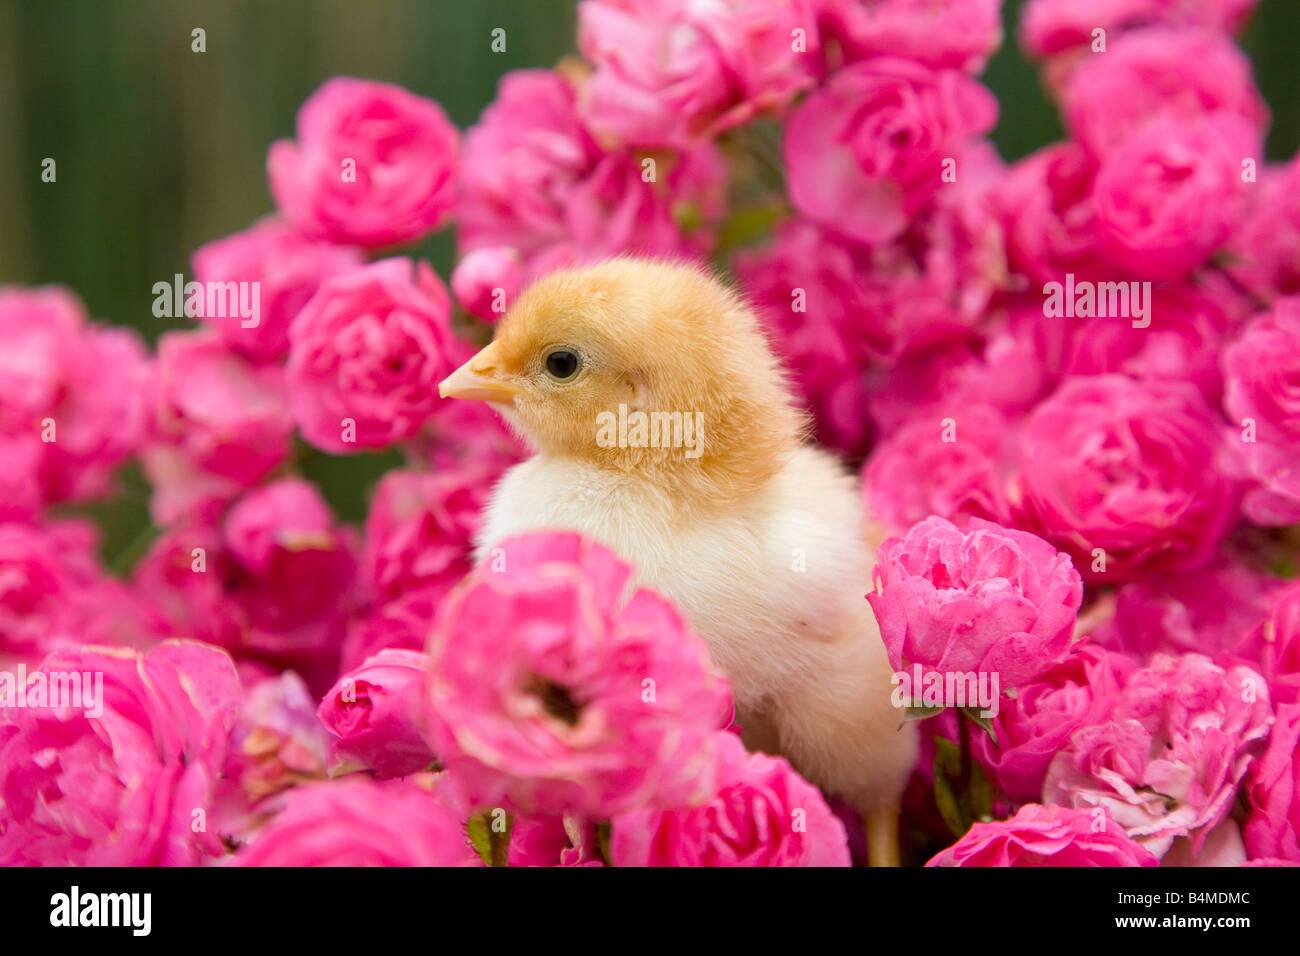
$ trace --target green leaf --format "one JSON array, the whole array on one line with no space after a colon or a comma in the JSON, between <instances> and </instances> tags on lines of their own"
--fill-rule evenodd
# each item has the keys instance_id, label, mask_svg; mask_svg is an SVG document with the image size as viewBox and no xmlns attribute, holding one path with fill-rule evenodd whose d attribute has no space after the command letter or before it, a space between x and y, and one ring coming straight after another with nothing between
<instances>
[{"instance_id":1,"label":"green leaf","mask_svg":"<svg viewBox=\"0 0 1300 956\"><path fill-rule=\"evenodd\" d=\"M936 737L935 742L936 747L933 766L934 774L934 792L936 803L940 816L955 836L959 838L965 834L970 825L970 819L964 814L956 791L953 786L953 781L960 779L960 752L956 746L944 738Z\"/></svg>"},{"instance_id":2,"label":"green leaf","mask_svg":"<svg viewBox=\"0 0 1300 956\"><path fill-rule=\"evenodd\" d=\"M488 812L484 811L469 818L467 825L467 833L473 847L487 866L492 866L492 844L491 823Z\"/></svg>"},{"instance_id":3,"label":"green leaf","mask_svg":"<svg viewBox=\"0 0 1300 956\"><path fill-rule=\"evenodd\" d=\"M946 708L942 707L924 706L907 706L904 711L904 722L924 720L941 714Z\"/></svg>"},{"instance_id":4,"label":"green leaf","mask_svg":"<svg viewBox=\"0 0 1300 956\"><path fill-rule=\"evenodd\" d=\"M966 707L961 709L964 715L988 734L995 746L1000 746L996 734L995 728L990 718L981 715L981 709L976 707Z\"/></svg>"}]
</instances>

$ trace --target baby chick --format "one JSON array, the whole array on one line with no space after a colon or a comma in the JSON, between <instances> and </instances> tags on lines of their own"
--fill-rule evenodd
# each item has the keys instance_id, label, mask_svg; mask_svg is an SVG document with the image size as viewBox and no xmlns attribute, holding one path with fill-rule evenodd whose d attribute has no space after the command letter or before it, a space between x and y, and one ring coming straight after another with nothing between
<instances>
[{"instance_id":1,"label":"baby chick","mask_svg":"<svg viewBox=\"0 0 1300 956\"><path fill-rule=\"evenodd\" d=\"M524 292L499 324L494 341L440 384L441 396L489 401L537 453L508 472L496 486L478 542L479 558L504 537L539 528L573 528L604 542L637 568L638 580L668 596L709 645L712 660L730 681L746 742L751 748L782 754L811 781L865 813L872 864L897 864L897 803L916 756L916 733L891 703L891 669L865 594L874 562L855 482L829 453L803 443L805 424L755 316L737 296L697 268L622 257L591 267L552 273Z\"/></svg>"}]
</instances>

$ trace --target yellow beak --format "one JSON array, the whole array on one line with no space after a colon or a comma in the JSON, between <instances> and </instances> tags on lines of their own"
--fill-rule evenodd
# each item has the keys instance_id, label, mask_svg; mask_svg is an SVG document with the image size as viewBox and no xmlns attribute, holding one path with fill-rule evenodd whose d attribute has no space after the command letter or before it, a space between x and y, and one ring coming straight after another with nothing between
<instances>
[{"instance_id":1,"label":"yellow beak","mask_svg":"<svg viewBox=\"0 0 1300 956\"><path fill-rule=\"evenodd\" d=\"M495 343L491 343L440 383L439 392L441 398L457 398L477 400L513 405L516 395L522 393L522 389L502 379L497 372L498 361Z\"/></svg>"}]
</instances>

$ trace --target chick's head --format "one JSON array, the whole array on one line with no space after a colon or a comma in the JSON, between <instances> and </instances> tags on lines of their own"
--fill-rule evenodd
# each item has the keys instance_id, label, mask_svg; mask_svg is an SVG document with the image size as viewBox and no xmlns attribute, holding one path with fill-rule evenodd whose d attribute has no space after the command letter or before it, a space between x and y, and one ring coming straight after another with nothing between
<instances>
[{"instance_id":1,"label":"chick's head","mask_svg":"<svg viewBox=\"0 0 1300 956\"><path fill-rule=\"evenodd\" d=\"M786 381L754 315L733 292L701 270L687 265L624 258L550 274L527 289L499 324L494 341L439 385L441 396L488 400L540 454L582 458L604 467L684 477L733 493L763 480L779 468L802 437L804 417L793 405ZM637 413L653 421L647 432L637 430Z\"/></svg>"}]
</instances>

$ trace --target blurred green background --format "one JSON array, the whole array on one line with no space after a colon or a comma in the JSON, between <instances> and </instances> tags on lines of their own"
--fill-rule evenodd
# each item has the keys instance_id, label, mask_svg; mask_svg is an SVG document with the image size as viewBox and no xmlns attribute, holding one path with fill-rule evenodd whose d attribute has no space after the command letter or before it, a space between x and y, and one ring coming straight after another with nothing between
<instances>
[{"instance_id":1,"label":"blurred green background","mask_svg":"<svg viewBox=\"0 0 1300 956\"><path fill-rule=\"evenodd\" d=\"M57 0L0 0L0 283L63 283L76 290L96 318L136 327L148 341L188 321L154 318L152 284L189 270L189 255L197 245L243 228L272 208L263 169L270 141L291 135L298 105L327 77L344 73L395 82L440 102L459 126L473 124L504 72L521 67L546 67L575 50L573 0ZM1258 82L1275 115L1268 156L1290 158L1300 145L1300 81L1295 37L1300 36L1300 2L1264 0L1241 40L1255 64ZM1018 158L1062 135L1055 109L1041 88L1036 67L1023 59L1014 40L1020 0L1005 4L1006 41L984 77L1002 105L995 141L1006 159ZM351 459L314 458L310 471L346 519L363 517L365 489L396 457L360 455ZM136 533L147 524L145 487L133 472L120 499L94 510L106 528L105 554L129 559ZM453 256L450 236L444 232L417 249L446 278ZM41 162L48 156L57 161L57 183L41 182ZM499 27L506 30L506 52L491 52L491 32ZM191 52L191 30L206 30L206 53Z\"/></svg>"}]
</instances>

